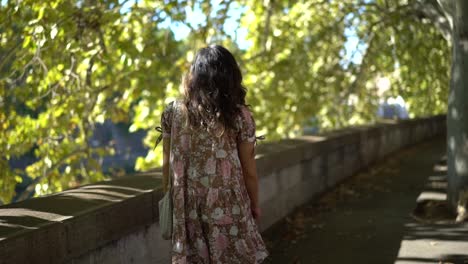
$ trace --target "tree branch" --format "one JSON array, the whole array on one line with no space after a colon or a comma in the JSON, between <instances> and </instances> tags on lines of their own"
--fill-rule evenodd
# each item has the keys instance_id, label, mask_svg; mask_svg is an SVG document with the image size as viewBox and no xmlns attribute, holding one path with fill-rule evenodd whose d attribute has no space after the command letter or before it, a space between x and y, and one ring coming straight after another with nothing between
<instances>
[{"instance_id":1,"label":"tree branch","mask_svg":"<svg viewBox=\"0 0 468 264\"><path fill-rule=\"evenodd\" d=\"M439 30L445 39L449 42L451 42L451 35L453 27L453 10L452 6L449 1L443 0L423 0L414 2L412 13L419 19L426 18L430 20Z\"/></svg>"},{"instance_id":2,"label":"tree branch","mask_svg":"<svg viewBox=\"0 0 468 264\"><path fill-rule=\"evenodd\" d=\"M269 0L269 4L270 5L266 6L267 10L267 15L266 17L264 30L262 39L263 49L264 52L267 51L266 43L267 43L269 35L270 25L272 15L273 11L273 0Z\"/></svg>"},{"instance_id":3,"label":"tree branch","mask_svg":"<svg viewBox=\"0 0 468 264\"><path fill-rule=\"evenodd\" d=\"M53 171L59 167L64 162L68 159L80 153L87 152L86 148L79 148L74 151L69 153L63 157L50 168L46 170L43 174L34 179L28 186L19 196L17 200L18 201L22 201L28 199L29 196L35 191L35 187L37 183L39 183L42 179L46 177Z\"/></svg>"}]
</instances>

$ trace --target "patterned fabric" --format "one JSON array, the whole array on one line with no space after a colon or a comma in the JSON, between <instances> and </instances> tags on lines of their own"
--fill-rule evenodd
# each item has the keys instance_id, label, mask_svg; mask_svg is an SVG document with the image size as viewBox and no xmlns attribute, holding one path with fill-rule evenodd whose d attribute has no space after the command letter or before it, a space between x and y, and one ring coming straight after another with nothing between
<instances>
[{"instance_id":1,"label":"patterned fabric","mask_svg":"<svg viewBox=\"0 0 468 264\"><path fill-rule=\"evenodd\" d=\"M163 137L170 138L172 146L170 156L171 171L174 181L173 185L174 213L172 244L172 263L212 263L219 264L223 263L232 264L239 263L243 264L260 263L267 257L268 253L250 209L250 201L242 175L242 170L236 145L242 141L255 142L255 123L251 113L246 107L242 108L241 114L236 121L238 132L220 133L216 136L207 131L193 131L187 127L186 117L182 103L175 102L168 105L164 111L162 118Z\"/></svg>"}]
</instances>

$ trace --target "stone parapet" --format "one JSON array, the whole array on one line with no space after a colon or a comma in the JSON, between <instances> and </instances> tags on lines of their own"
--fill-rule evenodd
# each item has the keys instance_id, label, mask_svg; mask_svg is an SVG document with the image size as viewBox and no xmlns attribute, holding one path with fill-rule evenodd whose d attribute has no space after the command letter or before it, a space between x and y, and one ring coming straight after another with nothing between
<instances>
[{"instance_id":1,"label":"stone parapet","mask_svg":"<svg viewBox=\"0 0 468 264\"><path fill-rule=\"evenodd\" d=\"M0 206L0 264L68 263L85 264L169 263L170 245L168 241L161 240L157 221L158 217L157 203L162 196L160 188L162 174L158 171L123 177L115 180L86 185L58 193L17 203ZM393 152L408 146L445 133L446 129L445 115L425 118L391 122L340 130L315 136L306 136L277 142L261 144L257 151L257 170L259 174L260 201L263 212L260 228L264 230L287 215L296 207L306 202L362 169Z\"/></svg>"}]
</instances>

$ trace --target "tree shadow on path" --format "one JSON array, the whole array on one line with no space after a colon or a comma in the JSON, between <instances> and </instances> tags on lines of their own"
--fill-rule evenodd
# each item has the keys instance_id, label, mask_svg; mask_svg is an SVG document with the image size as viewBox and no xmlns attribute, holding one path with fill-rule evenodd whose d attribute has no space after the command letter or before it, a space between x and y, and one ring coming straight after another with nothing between
<instances>
[{"instance_id":1,"label":"tree shadow on path","mask_svg":"<svg viewBox=\"0 0 468 264\"><path fill-rule=\"evenodd\" d=\"M411 214L415 206L415 201L419 194L424 188L428 175L443 176L443 173L434 174L432 166L439 160L441 155L445 153L445 139L438 138L393 154L385 160L380 162L350 178L324 194L296 210L286 218L265 231L263 235L270 251L271 255L264 263L318 263L322 264L333 263L395 263L403 240L423 234L415 232L408 232L409 228L414 228L407 225L413 221ZM462 239L463 234L455 232L454 236ZM444 234L432 234L439 237ZM446 237L450 239L455 237Z\"/></svg>"}]
</instances>

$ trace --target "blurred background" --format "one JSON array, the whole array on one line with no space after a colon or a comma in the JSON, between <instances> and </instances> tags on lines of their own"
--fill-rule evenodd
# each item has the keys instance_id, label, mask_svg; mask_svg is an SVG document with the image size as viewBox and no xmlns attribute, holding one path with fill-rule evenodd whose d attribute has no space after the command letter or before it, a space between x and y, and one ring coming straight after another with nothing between
<instances>
[{"instance_id":1,"label":"blurred background","mask_svg":"<svg viewBox=\"0 0 468 264\"><path fill-rule=\"evenodd\" d=\"M247 101L256 117L257 134L266 134L268 141L323 132L328 130L376 122L382 119L404 119L443 113L447 106L451 53L447 26L434 0L325 0L158 0L0 0L0 204L5 204L135 172L160 167L162 155L161 147L152 150L158 133L154 128L160 124L160 118L165 105L178 97L181 80L197 49L212 43L224 45L234 53L243 71L245 85L248 89Z\"/></svg>"}]
</instances>

